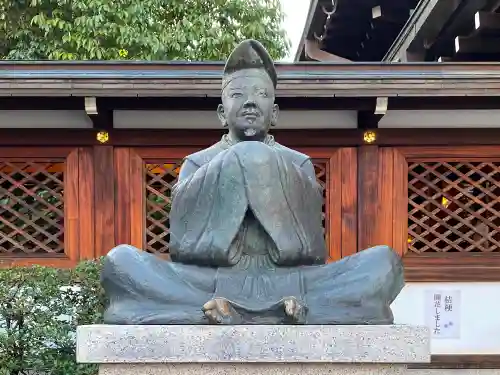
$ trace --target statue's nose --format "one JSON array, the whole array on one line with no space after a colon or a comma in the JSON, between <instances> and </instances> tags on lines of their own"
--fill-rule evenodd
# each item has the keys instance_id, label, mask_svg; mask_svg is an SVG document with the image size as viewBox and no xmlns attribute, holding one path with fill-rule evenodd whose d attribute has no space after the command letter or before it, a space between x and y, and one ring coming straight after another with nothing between
<instances>
[{"instance_id":1,"label":"statue's nose","mask_svg":"<svg viewBox=\"0 0 500 375\"><path fill-rule=\"evenodd\" d=\"M245 108L256 108L256 103L255 99L253 95L248 95L250 96L247 96L246 100L243 106Z\"/></svg>"}]
</instances>

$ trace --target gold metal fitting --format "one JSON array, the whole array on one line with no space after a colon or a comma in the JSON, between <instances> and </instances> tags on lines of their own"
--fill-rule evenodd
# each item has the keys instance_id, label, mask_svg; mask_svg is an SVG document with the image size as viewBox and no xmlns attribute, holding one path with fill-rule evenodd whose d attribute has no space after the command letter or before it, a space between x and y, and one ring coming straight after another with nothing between
<instances>
[{"instance_id":1,"label":"gold metal fitting","mask_svg":"<svg viewBox=\"0 0 500 375\"><path fill-rule=\"evenodd\" d=\"M376 141L376 133L373 131L366 131L365 133L364 131L363 138L365 143L372 143Z\"/></svg>"},{"instance_id":2,"label":"gold metal fitting","mask_svg":"<svg viewBox=\"0 0 500 375\"><path fill-rule=\"evenodd\" d=\"M101 143L105 143L109 141L109 133L105 131L99 131L96 136L97 141L99 141Z\"/></svg>"}]
</instances>

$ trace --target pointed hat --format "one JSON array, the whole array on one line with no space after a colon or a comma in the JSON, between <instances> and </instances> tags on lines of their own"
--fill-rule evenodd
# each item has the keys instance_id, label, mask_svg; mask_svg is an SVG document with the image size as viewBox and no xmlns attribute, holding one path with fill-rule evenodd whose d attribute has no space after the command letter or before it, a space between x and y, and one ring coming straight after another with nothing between
<instances>
[{"instance_id":1,"label":"pointed hat","mask_svg":"<svg viewBox=\"0 0 500 375\"><path fill-rule=\"evenodd\" d=\"M264 69L272 81L275 88L277 84L277 75L273 61L268 52L262 44L256 40L249 39L243 41L238 45L235 48L230 55L225 65L223 75L223 87L225 87L230 80L231 75L236 72L247 69Z\"/></svg>"}]
</instances>

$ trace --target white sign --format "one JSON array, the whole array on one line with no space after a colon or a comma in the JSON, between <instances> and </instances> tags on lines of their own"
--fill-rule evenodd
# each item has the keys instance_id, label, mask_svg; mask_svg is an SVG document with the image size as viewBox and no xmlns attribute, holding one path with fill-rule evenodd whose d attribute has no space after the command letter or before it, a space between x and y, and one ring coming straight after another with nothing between
<instances>
[{"instance_id":1,"label":"white sign","mask_svg":"<svg viewBox=\"0 0 500 375\"><path fill-rule=\"evenodd\" d=\"M453 339L460 338L460 296L461 298L460 290L447 291L433 290L427 290L425 296L425 317L426 325L430 328L431 336L432 338Z\"/></svg>"}]
</instances>

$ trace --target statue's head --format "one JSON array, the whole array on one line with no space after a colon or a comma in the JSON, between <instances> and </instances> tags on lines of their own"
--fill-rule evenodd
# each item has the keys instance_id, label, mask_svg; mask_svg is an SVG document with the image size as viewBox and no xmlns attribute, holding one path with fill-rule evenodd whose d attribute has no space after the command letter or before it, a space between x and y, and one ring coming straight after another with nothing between
<instances>
[{"instance_id":1,"label":"statue's head","mask_svg":"<svg viewBox=\"0 0 500 375\"><path fill-rule=\"evenodd\" d=\"M224 127L228 127L231 137L238 140L263 140L272 126L276 125L279 111L278 107L275 103L275 90L277 82L277 76L273 62L267 51L257 40L245 40L237 46L231 54L225 66L222 89L222 101L217 110L219 118Z\"/></svg>"}]
</instances>

